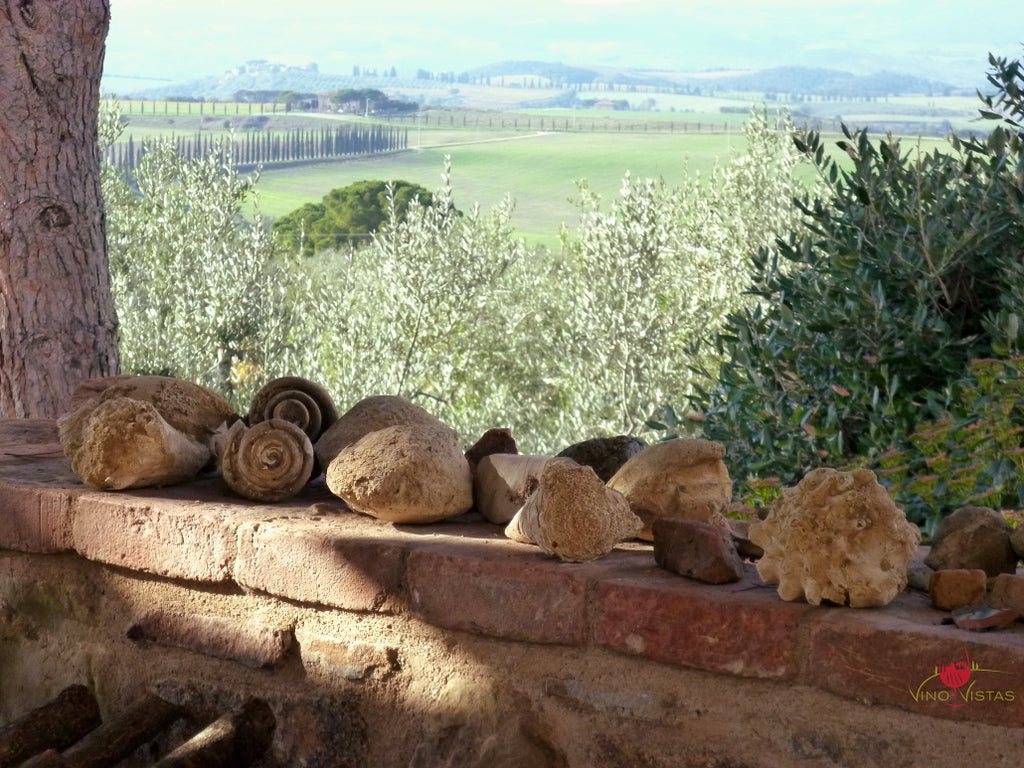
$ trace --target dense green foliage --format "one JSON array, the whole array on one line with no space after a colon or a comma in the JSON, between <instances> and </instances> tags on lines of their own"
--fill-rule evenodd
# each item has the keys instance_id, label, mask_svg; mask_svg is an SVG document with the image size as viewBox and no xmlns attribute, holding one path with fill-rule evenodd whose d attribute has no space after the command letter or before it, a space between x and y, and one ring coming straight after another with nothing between
<instances>
[{"instance_id":1,"label":"dense green foliage","mask_svg":"<svg viewBox=\"0 0 1024 768\"><path fill-rule=\"evenodd\" d=\"M134 192L109 168L106 181L116 299L122 322L125 369L130 372L158 371L214 385L244 409L252 390L275 375L302 375L323 382L343 407L374 393L398 394L423 404L470 438L491 426L509 425L527 451L551 451L584 437L645 429L644 420L664 402L677 401L692 391L690 365L698 360L710 371L716 364L700 341L727 312L737 307L748 278L745 266L754 249L793 227L798 213L788 201L803 184L792 174L800 157L789 140L790 125L769 126L763 113L748 126L749 153L678 190L656 181L625 178L619 195L607 205L582 186L579 229L563 233L563 252L530 251L513 235L511 199L485 212L475 207L460 215L448 177L425 205L410 205L402 216L398 187L384 188L386 218L371 238L296 264L274 250L263 228L245 225L238 213L240 200L252 190L253 179L240 179L216 151L199 160L182 161L168 144L146 154Z\"/></svg>"},{"instance_id":2,"label":"dense green foliage","mask_svg":"<svg viewBox=\"0 0 1024 768\"><path fill-rule=\"evenodd\" d=\"M490 426L510 426L526 451L543 452L598 434L680 431L689 420L666 404L693 403L706 436L724 442L740 493L763 500L816 466L871 466L917 522L933 527L943 513L964 503L1024 506L1024 76L1019 62L991 58L993 94L982 98L990 132L931 149L846 128L835 154L820 136L755 113L746 126L747 153L680 188L628 175L608 203L580 183L578 227L562 231L560 253L529 249L513 234L511 198L487 211L458 212L448 163L435 193L410 183L359 182L280 220L276 244L261 222L245 224L239 206L255 190L256 178L238 176L220 145L195 160L182 159L170 141L150 147L130 184L110 166L105 171L110 257L126 372L161 372L211 385L243 408L256 388L275 375L303 375L325 384L343 408L369 394L390 392L421 403L462 432L467 442ZM817 169L817 184L809 191L796 171L806 159ZM117 114L106 114L102 133L109 142L118 130ZM292 259L316 250L318 259Z\"/></svg>"},{"instance_id":3,"label":"dense green foliage","mask_svg":"<svg viewBox=\"0 0 1024 768\"><path fill-rule=\"evenodd\" d=\"M239 205L253 190L256 177L243 177L224 166L225 150L215 145L206 156L190 160L180 157L172 140L153 143L135 171L133 190L122 173L108 164L103 175L112 286L120 322L122 367L125 373L171 375L208 385L243 405L262 382L251 374L255 369L270 377L291 370L306 344L304 333L317 324L316 286L302 272L274 257L271 236L260 226L243 226ZM121 129L116 111L102 115L101 137L109 143Z\"/></svg>"},{"instance_id":4,"label":"dense green foliage","mask_svg":"<svg viewBox=\"0 0 1024 768\"><path fill-rule=\"evenodd\" d=\"M816 466L875 465L889 449L909 450L908 438L922 424L944 418L971 418L969 413L955 412L973 359L1019 355L1024 339L1021 308L1024 304L1024 161L1020 137L1004 123L983 138L962 141L952 136L946 149L929 153L905 149L896 138L873 140L865 133L846 130L840 145L850 162L838 163L814 132L796 140L799 148L815 161L827 193L799 203L809 218L807 229L760 251L754 262L754 294L761 300L732 315L719 338L719 350L727 358L715 388L698 398L707 418L705 433L730 445L733 475L743 480L773 476L789 483ZM904 497L919 521L944 501ZM918 453L909 457L912 463L932 458Z\"/></svg>"},{"instance_id":5,"label":"dense green foliage","mask_svg":"<svg viewBox=\"0 0 1024 768\"><path fill-rule=\"evenodd\" d=\"M432 194L420 185L400 180L392 182L373 180L365 180L332 190L318 203L309 203L273 222L273 231L280 236L287 247L309 256L326 249L336 249L358 238L365 238L377 231L392 213L402 219L413 202L428 208L432 202Z\"/></svg>"}]
</instances>

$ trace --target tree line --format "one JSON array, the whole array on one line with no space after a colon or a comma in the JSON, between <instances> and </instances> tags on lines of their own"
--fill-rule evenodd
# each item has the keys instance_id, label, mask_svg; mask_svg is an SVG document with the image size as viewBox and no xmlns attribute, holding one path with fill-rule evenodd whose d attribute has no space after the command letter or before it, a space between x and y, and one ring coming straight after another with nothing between
<instances>
[{"instance_id":1,"label":"tree line","mask_svg":"<svg viewBox=\"0 0 1024 768\"><path fill-rule=\"evenodd\" d=\"M384 125L341 125L309 130L298 129L279 132L252 132L235 135L231 141L220 144L225 156L234 165L242 167L289 162L299 162L402 150L408 148L408 128ZM137 142L130 133L126 140L112 145L106 151L105 160L120 169L134 171L147 149L146 142ZM206 157L218 143L218 138L207 132L198 132L192 137L177 136L173 139L178 153L182 158L191 159Z\"/></svg>"}]
</instances>

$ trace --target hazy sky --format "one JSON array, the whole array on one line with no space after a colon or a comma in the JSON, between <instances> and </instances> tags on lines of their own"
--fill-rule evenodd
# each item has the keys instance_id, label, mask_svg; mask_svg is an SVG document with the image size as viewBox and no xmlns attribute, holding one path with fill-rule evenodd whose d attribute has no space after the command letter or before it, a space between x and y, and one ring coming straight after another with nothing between
<instances>
[{"instance_id":1,"label":"hazy sky","mask_svg":"<svg viewBox=\"0 0 1024 768\"><path fill-rule=\"evenodd\" d=\"M716 0L712 3L678 0L292 0L112 0L105 72L112 75L180 80L218 73L252 58L286 63L317 62L323 72L347 74L354 66L397 69L410 74L417 68L460 71L507 59L532 59L584 66L620 66L687 71L726 67L760 68L793 64L833 67L861 73L893 68L938 79L983 77L989 51L1016 58L1024 52L1024 0Z\"/></svg>"}]
</instances>

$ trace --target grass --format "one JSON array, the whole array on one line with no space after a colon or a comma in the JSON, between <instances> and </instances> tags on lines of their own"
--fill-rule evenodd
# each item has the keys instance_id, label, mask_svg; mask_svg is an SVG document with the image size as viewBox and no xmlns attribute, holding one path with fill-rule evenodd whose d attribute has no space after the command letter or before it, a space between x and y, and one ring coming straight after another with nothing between
<instances>
[{"instance_id":1,"label":"grass","mask_svg":"<svg viewBox=\"0 0 1024 768\"><path fill-rule=\"evenodd\" d=\"M679 186L695 173L707 174L717 162L725 163L745 148L742 126L748 115L720 109L765 105L751 98L655 95L659 112L605 112L598 110L522 110L512 113L455 110L429 113L428 122L408 125L410 151L287 167L265 167L258 185L258 210L271 220L321 198L332 189L365 179L403 179L432 189L438 186L446 154L451 156L457 206L468 211L475 203L487 210L509 195L516 201L515 227L526 241L556 249L562 224L575 227L578 212L571 200L578 195L577 182L584 180L607 201L617 194L623 176L663 178L669 185ZM129 104L130 124L125 133L138 142L161 135L227 134L226 122L244 128L248 105L150 104L140 116L140 104ZM969 114L977 100L915 97L886 100L813 105L816 111L842 109L852 126L868 121L939 120L949 116L957 123L968 118L949 113ZM360 117L277 112L270 115L266 130L309 129L330 121L363 121ZM725 133L684 132L682 124L702 123L702 130L729 131ZM563 129L577 120L581 131L550 131L552 123ZM518 89L493 89L507 94Z\"/></svg>"},{"instance_id":2,"label":"grass","mask_svg":"<svg viewBox=\"0 0 1024 768\"><path fill-rule=\"evenodd\" d=\"M445 144L391 154L288 168L265 168L258 183L260 212L271 217L283 215L310 201L317 201L332 189L365 179L403 179L432 189L438 187L446 154L452 157L452 182L458 206L465 211L476 204L487 210L509 195L517 202L514 222L520 235L530 242L557 248L558 234L563 223L574 227L578 213L570 200L578 195L576 182L582 180L607 200L615 196L626 172L636 177L664 178L669 185L680 185L695 172L708 173L718 159L724 161L743 150L744 139L741 135L593 134L522 134L482 142L463 133L462 140L476 143Z\"/></svg>"}]
</instances>

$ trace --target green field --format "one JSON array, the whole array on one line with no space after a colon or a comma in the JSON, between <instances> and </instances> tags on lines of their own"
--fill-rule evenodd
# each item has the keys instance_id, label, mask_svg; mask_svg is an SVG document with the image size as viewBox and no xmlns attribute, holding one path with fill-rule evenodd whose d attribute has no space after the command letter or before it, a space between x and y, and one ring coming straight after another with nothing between
<instances>
[{"instance_id":1,"label":"green field","mask_svg":"<svg viewBox=\"0 0 1024 768\"><path fill-rule=\"evenodd\" d=\"M467 134L462 143L431 146L393 154L287 168L264 168L258 186L260 211L271 218L283 215L310 201L316 201L332 189L365 179L404 179L434 190L440 182L446 154L451 157L453 186L457 206L466 211L476 204L487 210L509 195L517 202L514 223L518 232L529 241L555 246L562 223L574 227L578 214L570 199L578 195L576 181L584 180L606 200L615 196L626 172L636 177L664 178L670 185L680 185L695 172L708 173L718 159L724 161L742 151L745 141L741 135L591 134L551 133L531 134L486 141Z\"/></svg>"},{"instance_id":2,"label":"green field","mask_svg":"<svg viewBox=\"0 0 1024 768\"><path fill-rule=\"evenodd\" d=\"M746 148L741 126L748 116L724 109L757 105L749 99L673 96L676 111L622 112L577 109L522 110L516 113L473 110L436 110L425 113L419 122L409 124L409 151L314 163L267 167L261 172L255 209L271 220L321 198L332 189L365 179L402 179L433 189L439 185L446 155L452 160L452 183L457 205L465 211L477 204L488 210L508 195L517 203L513 226L529 242L556 248L561 225L576 226L579 212L571 200L578 196L577 182L584 181L608 202L617 194L623 176L661 178L672 187L682 185L697 172L706 176L717 163L726 163ZM121 104L129 123L123 137L139 142L161 135L224 135L254 128L247 105L150 102ZM972 106L971 100L908 98L879 101L842 103L843 112L892 121L920 119L931 110L936 120L958 113L952 120L963 125ZM333 114L275 113L264 107L269 120L261 130L281 131L312 128L334 121L365 122L363 117ZM927 146L944 143L945 139L925 139ZM834 110L838 105L820 104L818 110Z\"/></svg>"}]
</instances>

